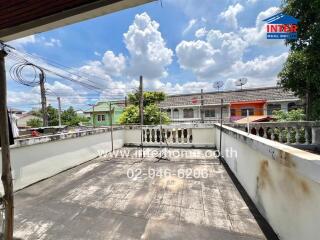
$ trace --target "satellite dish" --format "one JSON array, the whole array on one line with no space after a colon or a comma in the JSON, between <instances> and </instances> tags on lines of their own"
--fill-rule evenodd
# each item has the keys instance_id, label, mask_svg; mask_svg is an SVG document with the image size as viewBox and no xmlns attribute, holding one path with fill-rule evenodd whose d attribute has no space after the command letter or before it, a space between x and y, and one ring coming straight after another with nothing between
<instances>
[{"instance_id":1,"label":"satellite dish","mask_svg":"<svg viewBox=\"0 0 320 240\"><path fill-rule=\"evenodd\" d=\"M246 84L248 81L248 79L246 78L241 78L237 80L236 79L235 84L236 86L240 86L241 88L242 91L242 86Z\"/></svg>"},{"instance_id":2,"label":"satellite dish","mask_svg":"<svg viewBox=\"0 0 320 240\"><path fill-rule=\"evenodd\" d=\"M218 89L218 93L220 89L222 86L223 88L224 82L220 80L221 81L218 81L214 82L213 87L217 89Z\"/></svg>"}]
</instances>

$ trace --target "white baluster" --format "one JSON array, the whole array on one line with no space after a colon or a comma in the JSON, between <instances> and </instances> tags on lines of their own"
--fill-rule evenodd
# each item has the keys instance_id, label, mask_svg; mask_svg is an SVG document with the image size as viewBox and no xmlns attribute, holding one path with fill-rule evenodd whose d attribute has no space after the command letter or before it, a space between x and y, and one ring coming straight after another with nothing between
<instances>
[{"instance_id":1,"label":"white baluster","mask_svg":"<svg viewBox=\"0 0 320 240\"><path fill-rule=\"evenodd\" d=\"M189 143L189 129L187 128L186 130L187 134L185 143Z\"/></svg>"},{"instance_id":2,"label":"white baluster","mask_svg":"<svg viewBox=\"0 0 320 240\"><path fill-rule=\"evenodd\" d=\"M275 128L272 128L271 131L271 140L274 140L275 138Z\"/></svg>"},{"instance_id":3,"label":"white baluster","mask_svg":"<svg viewBox=\"0 0 320 240\"><path fill-rule=\"evenodd\" d=\"M287 135L286 133L287 137L286 135L287 142L285 143L289 144L290 142L290 136L291 138L290 130L292 130L288 127L286 127Z\"/></svg>"},{"instance_id":4,"label":"white baluster","mask_svg":"<svg viewBox=\"0 0 320 240\"><path fill-rule=\"evenodd\" d=\"M308 130L309 130L306 126L304 127L305 133L305 144L308 145L309 143L309 135Z\"/></svg>"},{"instance_id":5,"label":"white baluster","mask_svg":"<svg viewBox=\"0 0 320 240\"><path fill-rule=\"evenodd\" d=\"M299 144L299 134L300 136L299 131L300 129L297 125L295 128L295 143L298 144Z\"/></svg>"}]
</instances>

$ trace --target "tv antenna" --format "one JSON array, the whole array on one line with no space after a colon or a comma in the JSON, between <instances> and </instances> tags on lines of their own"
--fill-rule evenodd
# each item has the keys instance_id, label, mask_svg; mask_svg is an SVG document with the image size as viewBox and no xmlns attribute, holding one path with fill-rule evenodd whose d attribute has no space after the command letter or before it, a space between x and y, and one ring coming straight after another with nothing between
<instances>
[{"instance_id":1,"label":"tv antenna","mask_svg":"<svg viewBox=\"0 0 320 240\"><path fill-rule=\"evenodd\" d=\"M221 87L223 87L224 83L222 80L221 80L214 82L213 87L218 90L219 93Z\"/></svg>"},{"instance_id":2,"label":"tv antenna","mask_svg":"<svg viewBox=\"0 0 320 240\"><path fill-rule=\"evenodd\" d=\"M239 78L239 79L235 81L235 85L238 86L240 86L241 87L241 91L242 90L242 86L246 84L248 81L248 79L246 78Z\"/></svg>"}]
</instances>

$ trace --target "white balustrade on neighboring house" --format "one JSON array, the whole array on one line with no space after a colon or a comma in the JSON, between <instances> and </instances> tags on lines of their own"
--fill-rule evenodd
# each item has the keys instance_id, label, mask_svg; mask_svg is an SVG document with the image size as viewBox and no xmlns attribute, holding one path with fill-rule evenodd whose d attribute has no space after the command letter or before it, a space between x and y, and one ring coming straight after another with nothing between
<instances>
[{"instance_id":1,"label":"white balustrade on neighboring house","mask_svg":"<svg viewBox=\"0 0 320 240\"><path fill-rule=\"evenodd\" d=\"M297 122L274 122L252 123L249 124L249 132L252 134L282 143L288 144L303 145L309 145L320 144L320 140L316 138L319 134L318 132L320 128L320 122L295 121ZM232 124L230 125L236 128L248 132L248 124Z\"/></svg>"}]
</instances>

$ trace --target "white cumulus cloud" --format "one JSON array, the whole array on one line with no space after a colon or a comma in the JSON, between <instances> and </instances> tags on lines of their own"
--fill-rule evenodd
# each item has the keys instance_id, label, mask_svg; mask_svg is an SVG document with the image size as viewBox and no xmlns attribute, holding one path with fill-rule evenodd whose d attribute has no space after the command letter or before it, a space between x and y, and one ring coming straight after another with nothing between
<instances>
[{"instance_id":1,"label":"white cumulus cloud","mask_svg":"<svg viewBox=\"0 0 320 240\"><path fill-rule=\"evenodd\" d=\"M120 75L124 70L126 66L126 60L122 53L117 56L111 51L106 51L104 54L102 61L103 61L104 67L107 73L108 73L111 75Z\"/></svg>"},{"instance_id":2,"label":"white cumulus cloud","mask_svg":"<svg viewBox=\"0 0 320 240\"><path fill-rule=\"evenodd\" d=\"M227 10L220 13L219 18L222 20L226 21L226 25L228 25L235 29L238 27L237 15L244 10L244 7L240 4L238 3L234 5L230 5Z\"/></svg>"},{"instance_id":3,"label":"white cumulus cloud","mask_svg":"<svg viewBox=\"0 0 320 240\"><path fill-rule=\"evenodd\" d=\"M195 33L195 35L197 38L201 38L205 36L206 36L206 35L208 32L205 27L198 29Z\"/></svg>"},{"instance_id":4,"label":"white cumulus cloud","mask_svg":"<svg viewBox=\"0 0 320 240\"><path fill-rule=\"evenodd\" d=\"M147 13L136 14L133 24L129 26L129 29L127 33L124 33L124 41L130 55L129 68L129 74L136 77L142 75L149 79L154 79L163 77L167 75L166 67L172 63L173 54L172 50L166 47L166 43L161 34L159 30L159 23L151 19Z\"/></svg>"},{"instance_id":5,"label":"white cumulus cloud","mask_svg":"<svg viewBox=\"0 0 320 240\"><path fill-rule=\"evenodd\" d=\"M177 56L179 60L180 66L184 69L190 69L194 71L198 75L202 75L207 73L211 69L215 66L215 62L214 57L217 52L210 44L206 42L201 40L195 41L183 41L177 45L176 50Z\"/></svg>"}]
</instances>

